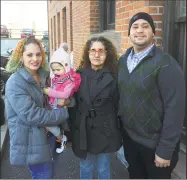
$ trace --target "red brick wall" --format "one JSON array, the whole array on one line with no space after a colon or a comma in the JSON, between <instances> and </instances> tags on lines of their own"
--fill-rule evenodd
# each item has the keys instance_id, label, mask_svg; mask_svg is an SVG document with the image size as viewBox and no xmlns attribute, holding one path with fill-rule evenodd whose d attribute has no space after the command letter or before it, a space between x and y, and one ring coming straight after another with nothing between
<instances>
[{"instance_id":1,"label":"red brick wall","mask_svg":"<svg viewBox=\"0 0 187 180\"><path fill-rule=\"evenodd\" d=\"M56 12L57 8L60 8L60 30L61 28L60 34L61 44L64 40L63 38L62 9L66 6L67 30L67 42L69 46L69 50L74 50L74 60L76 68L79 64L82 53L83 47L85 43L90 36L99 32L99 0L71 1L57 1L48 1L48 14L49 30L50 52L52 54L54 50L51 45L52 41L51 40L51 18L55 17L57 22L57 14ZM155 41L158 46L162 46L162 23L163 19L162 15L163 11L163 5L164 1L148 0L116 0L116 14L115 31L119 33L121 37L121 42L119 47L118 52L123 53L131 46L130 40L128 38L128 26L130 18L135 14L140 11L150 13L152 16L155 23L156 28L156 32ZM56 37L56 47L59 47L58 41L58 37ZM72 1L72 13L70 10L70 4ZM56 24L56 32L58 28L58 24ZM58 35L58 32L55 33ZM72 18L69 17L72 16ZM54 31L53 34L54 37Z\"/></svg>"},{"instance_id":2,"label":"red brick wall","mask_svg":"<svg viewBox=\"0 0 187 180\"><path fill-rule=\"evenodd\" d=\"M74 43L73 47L74 55L74 62L76 67L78 66L80 61L83 49L85 43L89 38L91 33L95 33L98 32L99 26L98 4L98 1L97 1L91 0L93 1L73 1L73 39Z\"/></svg>"},{"instance_id":3,"label":"red brick wall","mask_svg":"<svg viewBox=\"0 0 187 180\"><path fill-rule=\"evenodd\" d=\"M60 44L58 42L58 25L60 25L60 37L61 43L64 42L63 35L63 28L62 21L63 15L62 10L65 6L66 7L67 19L67 32L71 32L69 30L69 20L70 16L68 16L69 10L69 1L48 1L48 16L49 32L49 38L50 50L50 54L51 56L54 51L55 46L57 48L58 48ZM57 8L59 8L60 16L60 24L57 23ZM56 27L56 36L55 38L54 35L54 16L56 16L56 23L55 21ZM51 17L52 19L52 24L53 30L51 30ZM54 38L55 39L56 37L56 45L55 42ZM53 37L53 43L52 40L52 35ZM52 42L53 44L53 49L52 46ZM67 40L69 40L68 38Z\"/></svg>"},{"instance_id":4,"label":"red brick wall","mask_svg":"<svg viewBox=\"0 0 187 180\"><path fill-rule=\"evenodd\" d=\"M130 41L128 37L128 25L130 20L133 15L139 12L146 12L151 14L155 23L156 31L155 39L155 43L159 46L161 46L162 28L162 21L163 1L149 0L151 1L145 0L132 0L134 1L126 0L117 0L116 3L116 21L115 25L116 31L121 33L121 53L124 53L131 45Z\"/></svg>"},{"instance_id":5,"label":"red brick wall","mask_svg":"<svg viewBox=\"0 0 187 180\"><path fill-rule=\"evenodd\" d=\"M61 9L60 14L61 18L60 19L61 35L62 43L63 41L63 37L62 16L62 10L65 6L66 7L67 19L67 42L70 48L69 49L74 51L75 66L78 66L81 56L84 44L90 36L91 33L95 33L98 32L99 26L98 4L98 3L98 0L94 0L90 1L72 1L72 15L70 11L70 1L52 1L51 4L48 0L48 9L49 35L49 39L51 44L51 17L54 17L56 14L56 9L59 8ZM50 44L50 49L51 55L54 51L54 50ZM71 22L70 13L72 17L72 21ZM72 26L72 35L70 29ZM57 48L60 45L56 44ZM53 31L53 35L54 37L54 33ZM56 35L58 34L56 31ZM57 24L56 27L58 27ZM58 42L58 40L55 41ZM72 45L73 47L70 46Z\"/></svg>"}]
</instances>

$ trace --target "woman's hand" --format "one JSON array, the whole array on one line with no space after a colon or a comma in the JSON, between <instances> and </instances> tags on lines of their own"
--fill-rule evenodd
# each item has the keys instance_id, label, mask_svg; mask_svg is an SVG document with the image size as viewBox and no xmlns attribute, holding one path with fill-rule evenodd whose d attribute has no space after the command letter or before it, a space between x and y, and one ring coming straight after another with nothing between
<instances>
[{"instance_id":1,"label":"woman's hand","mask_svg":"<svg viewBox=\"0 0 187 180\"><path fill-rule=\"evenodd\" d=\"M57 100L57 104L61 106L68 106L70 103L70 99L69 98L67 99L59 99Z\"/></svg>"}]
</instances>

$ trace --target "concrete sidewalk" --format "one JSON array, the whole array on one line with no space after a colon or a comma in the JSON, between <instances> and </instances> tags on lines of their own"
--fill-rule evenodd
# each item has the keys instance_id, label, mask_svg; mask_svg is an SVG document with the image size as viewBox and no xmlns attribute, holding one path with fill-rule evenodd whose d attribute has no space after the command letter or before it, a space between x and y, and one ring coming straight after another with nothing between
<instances>
[{"instance_id":1,"label":"concrete sidewalk","mask_svg":"<svg viewBox=\"0 0 187 180\"><path fill-rule=\"evenodd\" d=\"M186 179L186 146L182 144L181 145L181 152L179 154L179 160L176 167L173 172L172 177L172 179ZM5 125L1 127L1 147L2 151L1 155L3 155L3 149L5 144L6 138L7 140L6 136L8 135L7 130L7 124L5 124Z\"/></svg>"},{"instance_id":2,"label":"concrete sidewalk","mask_svg":"<svg viewBox=\"0 0 187 180\"><path fill-rule=\"evenodd\" d=\"M7 126L7 120L5 124L6 125L4 125L0 128L1 132L1 136L0 134L1 138L1 150L0 148L1 152L2 152L2 151L4 144L4 143L6 139L7 133L8 135ZM1 153L1 154L2 154L3 153Z\"/></svg>"}]
</instances>

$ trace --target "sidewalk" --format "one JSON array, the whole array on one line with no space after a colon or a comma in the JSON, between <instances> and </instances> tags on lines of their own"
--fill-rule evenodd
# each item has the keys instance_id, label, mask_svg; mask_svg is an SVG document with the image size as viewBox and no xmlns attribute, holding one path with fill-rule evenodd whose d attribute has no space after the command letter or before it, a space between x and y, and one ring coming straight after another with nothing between
<instances>
[{"instance_id":1,"label":"sidewalk","mask_svg":"<svg viewBox=\"0 0 187 180\"><path fill-rule=\"evenodd\" d=\"M186 179L186 146L182 144L181 145L181 152L179 154L179 160L176 167L173 172L172 175L172 179ZM7 130L7 124L5 124L5 125L1 127L1 149L3 149L5 144L6 136L8 135ZM3 154L2 152L1 155Z\"/></svg>"},{"instance_id":2,"label":"sidewalk","mask_svg":"<svg viewBox=\"0 0 187 180\"><path fill-rule=\"evenodd\" d=\"M176 167L173 172L172 177L172 179L186 179L186 146L183 144L181 144L181 152L179 154L179 160Z\"/></svg>"},{"instance_id":3,"label":"sidewalk","mask_svg":"<svg viewBox=\"0 0 187 180\"><path fill-rule=\"evenodd\" d=\"M4 143L6 139L7 129L7 120L5 124L6 125L4 125L0 128L1 132L1 136L0 134L1 138L1 146L0 150L1 150L3 149ZM2 152L3 151L1 151L1 152Z\"/></svg>"}]
</instances>

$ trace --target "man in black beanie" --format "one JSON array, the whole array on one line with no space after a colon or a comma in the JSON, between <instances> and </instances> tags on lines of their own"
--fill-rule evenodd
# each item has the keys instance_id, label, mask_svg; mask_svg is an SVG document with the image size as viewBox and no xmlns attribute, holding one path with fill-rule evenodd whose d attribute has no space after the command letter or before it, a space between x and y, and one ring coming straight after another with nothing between
<instances>
[{"instance_id":1,"label":"man in black beanie","mask_svg":"<svg viewBox=\"0 0 187 180\"><path fill-rule=\"evenodd\" d=\"M121 56L118 65L118 84L120 96L118 114L121 118L123 126L123 140L124 152L129 165L129 177L135 179L171 179L171 174L177 163L180 141L180 137L182 130L185 113L185 103L186 89L184 75L179 65L175 59L157 47L153 42L153 38L155 35L155 28L153 20L149 14L141 12L134 15L130 21L129 26L128 34L133 46L127 50L125 54Z\"/></svg>"}]
</instances>

